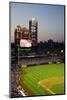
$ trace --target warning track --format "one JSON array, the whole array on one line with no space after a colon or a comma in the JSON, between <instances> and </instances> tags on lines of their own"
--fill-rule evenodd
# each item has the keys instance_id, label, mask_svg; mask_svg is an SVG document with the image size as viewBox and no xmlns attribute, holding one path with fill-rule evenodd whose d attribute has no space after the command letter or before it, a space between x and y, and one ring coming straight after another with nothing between
<instances>
[{"instance_id":1,"label":"warning track","mask_svg":"<svg viewBox=\"0 0 67 100\"><path fill-rule=\"evenodd\" d=\"M39 81L38 84L44 88L52 94L57 94L55 92L51 90L52 86L58 84L65 82L64 81L64 77L55 77L51 78Z\"/></svg>"}]
</instances>

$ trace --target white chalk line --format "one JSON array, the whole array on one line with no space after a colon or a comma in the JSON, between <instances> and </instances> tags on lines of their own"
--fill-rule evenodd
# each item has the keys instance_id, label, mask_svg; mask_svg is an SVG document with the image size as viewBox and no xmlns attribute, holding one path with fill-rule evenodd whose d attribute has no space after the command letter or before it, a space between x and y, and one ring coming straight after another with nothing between
<instances>
[{"instance_id":1,"label":"white chalk line","mask_svg":"<svg viewBox=\"0 0 67 100\"><path fill-rule=\"evenodd\" d=\"M26 93L25 95L24 90L25 89L21 88L20 84L17 88L18 90L22 95L22 96L26 96Z\"/></svg>"}]
</instances>

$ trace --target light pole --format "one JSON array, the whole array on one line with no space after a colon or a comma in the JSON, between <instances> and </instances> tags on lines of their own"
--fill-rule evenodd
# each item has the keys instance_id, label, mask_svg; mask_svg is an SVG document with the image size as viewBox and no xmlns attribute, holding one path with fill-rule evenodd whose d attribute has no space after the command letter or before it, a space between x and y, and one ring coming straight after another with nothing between
<instances>
[{"instance_id":1,"label":"light pole","mask_svg":"<svg viewBox=\"0 0 67 100\"><path fill-rule=\"evenodd\" d=\"M18 46L18 67L19 65L19 44Z\"/></svg>"}]
</instances>

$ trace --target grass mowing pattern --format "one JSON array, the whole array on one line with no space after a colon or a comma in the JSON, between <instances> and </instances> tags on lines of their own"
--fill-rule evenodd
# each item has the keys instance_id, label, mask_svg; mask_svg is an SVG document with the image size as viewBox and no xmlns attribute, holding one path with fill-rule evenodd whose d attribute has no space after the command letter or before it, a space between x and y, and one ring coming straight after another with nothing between
<instances>
[{"instance_id":1,"label":"grass mowing pattern","mask_svg":"<svg viewBox=\"0 0 67 100\"><path fill-rule=\"evenodd\" d=\"M26 67L25 70L26 74L24 76L24 82L23 79L23 74L21 77L20 82L21 86L23 86L22 83L23 85L23 81L25 85L36 95L48 95L52 93L50 93L45 89L43 88L39 85L38 84L39 81L45 79L49 78L56 77L64 76L64 64L48 64L46 65L38 65L30 67ZM58 91L60 91L59 94L61 94L61 89ZM58 92L57 93L58 95Z\"/></svg>"}]
</instances>

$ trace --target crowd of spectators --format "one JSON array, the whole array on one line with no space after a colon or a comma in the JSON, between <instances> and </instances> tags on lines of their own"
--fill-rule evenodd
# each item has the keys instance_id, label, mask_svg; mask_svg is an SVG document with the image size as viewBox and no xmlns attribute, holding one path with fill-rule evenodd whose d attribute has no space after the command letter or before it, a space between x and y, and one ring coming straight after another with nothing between
<instances>
[{"instance_id":1,"label":"crowd of spectators","mask_svg":"<svg viewBox=\"0 0 67 100\"><path fill-rule=\"evenodd\" d=\"M21 73L18 66L16 65L12 65L11 67L10 80L10 97L13 97L11 98L16 97L21 97L22 96L20 92L19 92L17 88L19 85L19 81Z\"/></svg>"}]
</instances>

